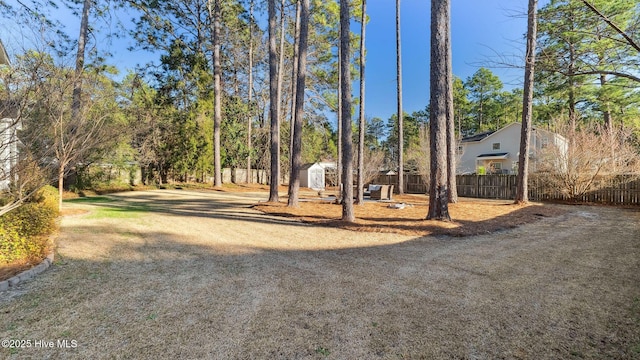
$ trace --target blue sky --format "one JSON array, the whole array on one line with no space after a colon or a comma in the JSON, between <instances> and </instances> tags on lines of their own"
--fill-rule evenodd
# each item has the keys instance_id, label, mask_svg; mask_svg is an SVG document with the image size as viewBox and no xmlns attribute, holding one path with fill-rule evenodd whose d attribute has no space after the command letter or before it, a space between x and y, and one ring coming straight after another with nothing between
<instances>
[{"instance_id":1,"label":"blue sky","mask_svg":"<svg viewBox=\"0 0 640 360\"><path fill-rule=\"evenodd\" d=\"M452 0L451 14L453 73L464 81L482 66L489 68L498 75L505 84L506 90L521 85L523 74L522 69L506 69L491 62L499 56L516 57L521 63L525 47L524 36L526 32L526 0ZM395 65L395 0L369 0L367 4L370 21L367 27L366 43L368 50L367 56L365 112L367 116L387 119L397 111ZM426 108L429 96L429 68L430 2L425 0L401 0L401 27L403 66L403 110L408 113Z\"/></svg>"},{"instance_id":2,"label":"blue sky","mask_svg":"<svg viewBox=\"0 0 640 360\"><path fill-rule=\"evenodd\" d=\"M526 0L452 0L452 28L453 70L455 75L465 80L482 66L488 67L501 78L508 90L522 83L523 70L500 67L494 60L500 56L505 56L517 64L522 62L524 51L524 35L526 31ZM396 112L395 0L368 0L367 9L370 20L367 26L366 117L379 117L386 120ZM409 113L426 108L429 96L429 52L430 0L401 0L403 70L403 110ZM116 54L109 62L119 67L126 74L125 68L132 68L139 63L147 63L149 56L141 52L130 53L122 48L132 44L131 40L122 39L111 44L111 51ZM76 34L80 19L66 15L63 22L68 26L67 31L71 34ZM10 24L0 27L0 34L6 43L14 40L6 32L12 33ZM354 23L353 32L359 32L358 24ZM539 6L546 4L549 0L541 0ZM354 92L358 91L358 84L354 83ZM124 15L123 20L129 17Z\"/></svg>"}]
</instances>

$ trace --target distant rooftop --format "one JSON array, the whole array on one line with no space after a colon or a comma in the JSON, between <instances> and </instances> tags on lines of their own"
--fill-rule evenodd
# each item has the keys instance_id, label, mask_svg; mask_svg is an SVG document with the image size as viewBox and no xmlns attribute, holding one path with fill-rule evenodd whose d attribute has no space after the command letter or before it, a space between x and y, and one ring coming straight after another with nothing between
<instances>
[{"instance_id":1,"label":"distant rooftop","mask_svg":"<svg viewBox=\"0 0 640 360\"><path fill-rule=\"evenodd\" d=\"M493 131L489 131L469 136L465 137L462 138L462 142L475 142L480 141L491 135L496 132L495 131L494 129Z\"/></svg>"}]
</instances>

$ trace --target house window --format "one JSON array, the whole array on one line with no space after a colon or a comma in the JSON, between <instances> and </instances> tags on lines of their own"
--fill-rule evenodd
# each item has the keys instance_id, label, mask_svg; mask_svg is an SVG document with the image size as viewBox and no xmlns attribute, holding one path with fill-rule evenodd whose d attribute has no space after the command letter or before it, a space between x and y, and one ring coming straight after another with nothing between
<instances>
[{"instance_id":1,"label":"house window","mask_svg":"<svg viewBox=\"0 0 640 360\"><path fill-rule=\"evenodd\" d=\"M499 150L500 148L500 143L493 143L492 146L493 150Z\"/></svg>"}]
</instances>

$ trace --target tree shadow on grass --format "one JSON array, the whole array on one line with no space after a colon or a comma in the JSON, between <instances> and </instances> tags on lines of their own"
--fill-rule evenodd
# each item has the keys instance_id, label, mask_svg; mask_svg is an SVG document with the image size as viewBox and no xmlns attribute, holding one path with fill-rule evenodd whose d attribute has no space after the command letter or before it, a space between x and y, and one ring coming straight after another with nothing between
<instances>
[{"instance_id":1,"label":"tree shadow on grass","mask_svg":"<svg viewBox=\"0 0 640 360\"><path fill-rule=\"evenodd\" d=\"M222 219L236 221L251 221L259 223L279 223L291 225L308 226L304 223L295 219L287 219L277 216L271 216L251 209L255 201L255 195L221 193L213 193L209 191L197 191L160 190L136 193L132 192L122 194L113 194L108 197L98 197L97 201L92 201L92 198L82 198L88 200L74 201L68 201L72 203L80 203L94 206L94 213L86 216L90 218L117 218L138 217L145 213L153 214L153 213L178 216ZM181 198L186 193L200 198ZM167 195L177 197L168 199Z\"/></svg>"}]
</instances>

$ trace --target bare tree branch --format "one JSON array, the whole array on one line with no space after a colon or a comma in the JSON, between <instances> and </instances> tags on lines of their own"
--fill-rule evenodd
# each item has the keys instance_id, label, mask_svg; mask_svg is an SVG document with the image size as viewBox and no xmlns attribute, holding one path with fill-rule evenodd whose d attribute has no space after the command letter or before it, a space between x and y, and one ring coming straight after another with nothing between
<instances>
[{"instance_id":1,"label":"bare tree branch","mask_svg":"<svg viewBox=\"0 0 640 360\"><path fill-rule=\"evenodd\" d=\"M593 5L587 0L581 0L585 5L595 13L611 27L622 36L627 40L628 44L640 52L640 45L637 43L627 34L614 23L605 15L601 12Z\"/></svg>"}]
</instances>

